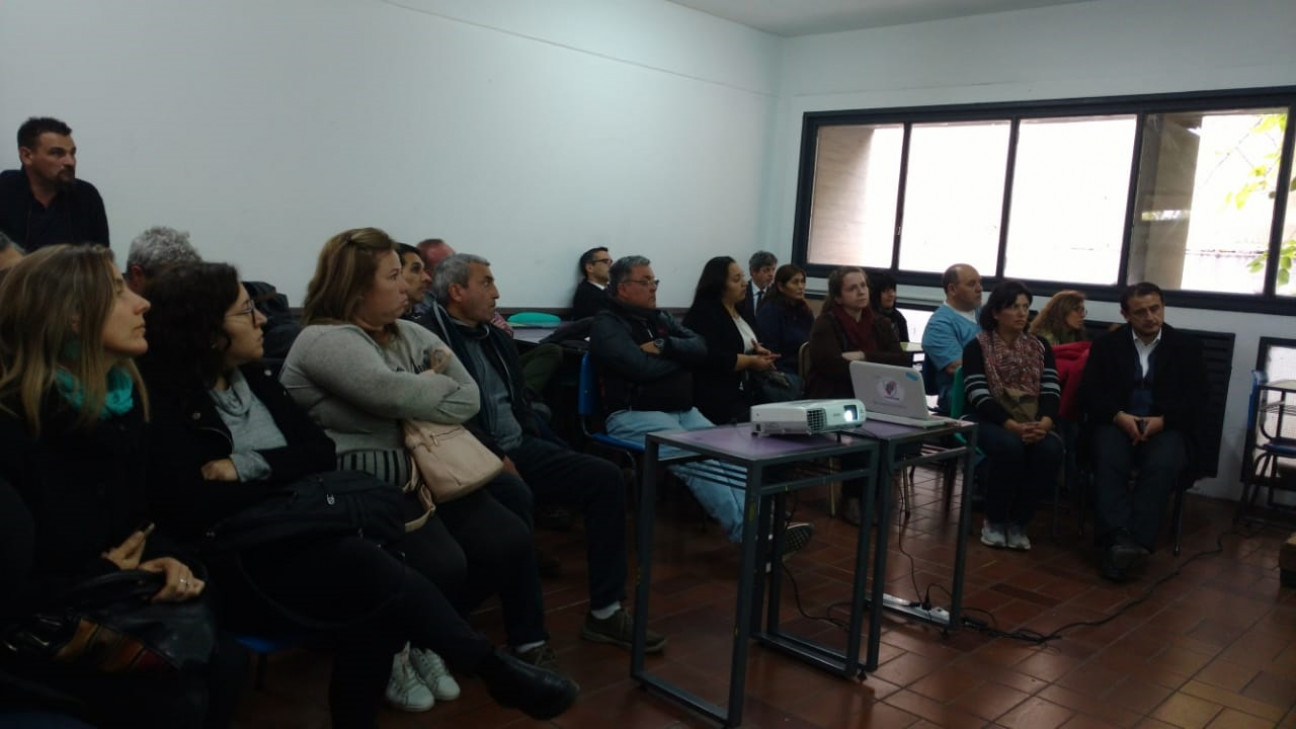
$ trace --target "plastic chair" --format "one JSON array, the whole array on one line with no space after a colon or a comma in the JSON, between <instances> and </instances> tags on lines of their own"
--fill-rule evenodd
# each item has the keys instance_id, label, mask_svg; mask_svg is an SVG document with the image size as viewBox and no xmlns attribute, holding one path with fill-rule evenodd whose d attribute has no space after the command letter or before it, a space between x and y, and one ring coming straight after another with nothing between
<instances>
[{"instance_id":1,"label":"plastic chair","mask_svg":"<svg viewBox=\"0 0 1296 729\"><path fill-rule=\"evenodd\" d=\"M256 658L253 675L254 679L254 687L258 690L262 690L264 685L264 678L268 668L268 656L273 653L298 647L304 643L306 636L298 634L271 636L235 635L235 640L255 654Z\"/></svg>"},{"instance_id":2,"label":"plastic chair","mask_svg":"<svg viewBox=\"0 0 1296 729\"><path fill-rule=\"evenodd\" d=\"M617 454L625 458L634 476L634 482L638 488L642 475L639 460L645 451L642 444L613 437L603 431L601 422L602 410L594 364L590 354L586 352L581 359L578 384L577 413L583 435L590 444Z\"/></svg>"},{"instance_id":3,"label":"plastic chair","mask_svg":"<svg viewBox=\"0 0 1296 729\"><path fill-rule=\"evenodd\" d=\"M507 321L510 325L522 327L557 327L562 322L561 318L553 314L541 312L518 312L508 317Z\"/></svg>"}]
</instances>

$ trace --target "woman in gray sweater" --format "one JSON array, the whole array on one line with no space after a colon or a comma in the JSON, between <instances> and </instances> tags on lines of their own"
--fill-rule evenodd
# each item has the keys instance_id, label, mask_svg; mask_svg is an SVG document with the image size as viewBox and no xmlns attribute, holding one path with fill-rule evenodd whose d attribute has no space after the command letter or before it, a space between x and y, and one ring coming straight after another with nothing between
<instances>
[{"instance_id":1,"label":"woman in gray sweater","mask_svg":"<svg viewBox=\"0 0 1296 729\"><path fill-rule=\"evenodd\" d=\"M339 468L368 471L400 488L409 480L410 464L405 448L401 421L412 418L443 423L463 423L477 413L479 392L471 376L440 339L422 327L400 319L406 305L406 288L395 243L381 229L363 228L343 232L325 243L306 296L302 330L285 361L280 380L292 397L323 428L336 444ZM492 594L500 594L509 644L520 659L552 670L556 664L544 624L542 593L532 543L530 490L515 474L503 473L485 487L469 495L440 505L424 527L407 535L400 546L410 565L434 581L465 615Z\"/></svg>"}]
</instances>

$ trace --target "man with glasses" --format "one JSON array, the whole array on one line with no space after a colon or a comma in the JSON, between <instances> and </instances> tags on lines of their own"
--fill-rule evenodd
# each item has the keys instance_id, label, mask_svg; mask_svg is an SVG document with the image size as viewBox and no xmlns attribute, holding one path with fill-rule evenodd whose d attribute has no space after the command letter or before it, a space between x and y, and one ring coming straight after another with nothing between
<instances>
[{"instance_id":1,"label":"man with glasses","mask_svg":"<svg viewBox=\"0 0 1296 729\"><path fill-rule=\"evenodd\" d=\"M1164 303L1161 289L1151 282L1142 282L1126 288L1120 298L1121 313L1127 324L1099 338L1092 345L1081 384L1081 400L1092 428L1091 445L1098 527L1104 550L1101 571L1103 578L1118 582L1143 565L1154 547L1166 501L1183 476L1194 468L1193 457L1203 443L1201 411L1209 388L1200 342L1164 323ZM1130 475L1137 468L1137 478L1131 490Z\"/></svg>"},{"instance_id":2,"label":"man with glasses","mask_svg":"<svg viewBox=\"0 0 1296 729\"><path fill-rule=\"evenodd\" d=\"M598 366L607 434L616 438L641 444L648 433L668 430L713 428L713 424L694 407L692 369L704 365L707 351L704 340L657 306L656 293L659 285L647 257L630 256L618 260L609 268L609 307L595 316L590 337L590 354ZM744 475L735 472L729 485L698 477L687 470L676 471L709 515L720 523L731 543L741 543L743 530ZM804 547L814 534L811 523L792 523L787 526L784 557ZM660 451L664 458L675 452L669 447Z\"/></svg>"},{"instance_id":3,"label":"man with glasses","mask_svg":"<svg viewBox=\"0 0 1296 729\"><path fill-rule=\"evenodd\" d=\"M608 296L606 290L609 279L609 270L613 262L606 247L595 247L582 254L579 261L579 268L583 279L577 287L573 298L572 311L572 320L579 320L594 316L600 311L608 307Z\"/></svg>"}]
</instances>

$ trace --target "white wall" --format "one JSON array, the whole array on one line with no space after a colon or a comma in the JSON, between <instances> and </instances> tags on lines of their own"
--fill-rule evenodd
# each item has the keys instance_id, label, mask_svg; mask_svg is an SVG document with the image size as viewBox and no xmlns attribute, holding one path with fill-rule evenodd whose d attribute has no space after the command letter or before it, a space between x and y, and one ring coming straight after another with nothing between
<instances>
[{"instance_id":1,"label":"white wall","mask_svg":"<svg viewBox=\"0 0 1296 729\"><path fill-rule=\"evenodd\" d=\"M104 193L119 263L132 237L151 224L188 229L204 257L238 263L246 277L271 281L299 304L322 241L344 228L375 224L407 243L434 236L492 259L507 306L567 306L575 280L575 258L589 246L609 245L614 255L642 253L653 257L665 305L685 305L705 256L754 251L776 111L780 48L777 38L659 0L391 0L130 0L5 0L0 6L0 129L14 130L28 115L54 115L70 123L80 150L78 173Z\"/></svg>"},{"instance_id":2,"label":"white wall","mask_svg":"<svg viewBox=\"0 0 1296 729\"><path fill-rule=\"evenodd\" d=\"M782 258L790 256L802 116L804 112L1156 93L1296 84L1296 45L1291 42L1296 23L1296 4L1290 0L1098 0L1091 2L862 31L797 38L786 43L778 138L767 207L778 211L765 230L767 245ZM1287 317L1171 309L1169 323L1189 328L1238 332L1218 479L1203 482L1198 489L1213 495L1236 496L1246 405L1260 335L1291 336L1293 320ZM1116 304L1091 303L1090 318L1120 321ZM938 290L901 286L901 297L940 300Z\"/></svg>"}]
</instances>

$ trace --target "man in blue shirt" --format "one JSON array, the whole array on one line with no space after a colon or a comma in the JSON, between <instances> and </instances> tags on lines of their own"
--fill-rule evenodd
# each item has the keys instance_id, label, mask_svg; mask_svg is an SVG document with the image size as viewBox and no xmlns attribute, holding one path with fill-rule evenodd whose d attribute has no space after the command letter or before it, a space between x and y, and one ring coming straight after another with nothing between
<instances>
[{"instance_id":1,"label":"man in blue shirt","mask_svg":"<svg viewBox=\"0 0 1296 729\"><path fill-rule=\"evenodd\" d=\"M929 320L922 336L924 356L934 371L938 393L938 411L949 412L949 393L956 370L962 365L963 349L980 331L977 319L981 303L982 291L981 276L975 268L967 264L953 264L942 275L942 284L947 298Z\"/></svg>"}]
</instances>

